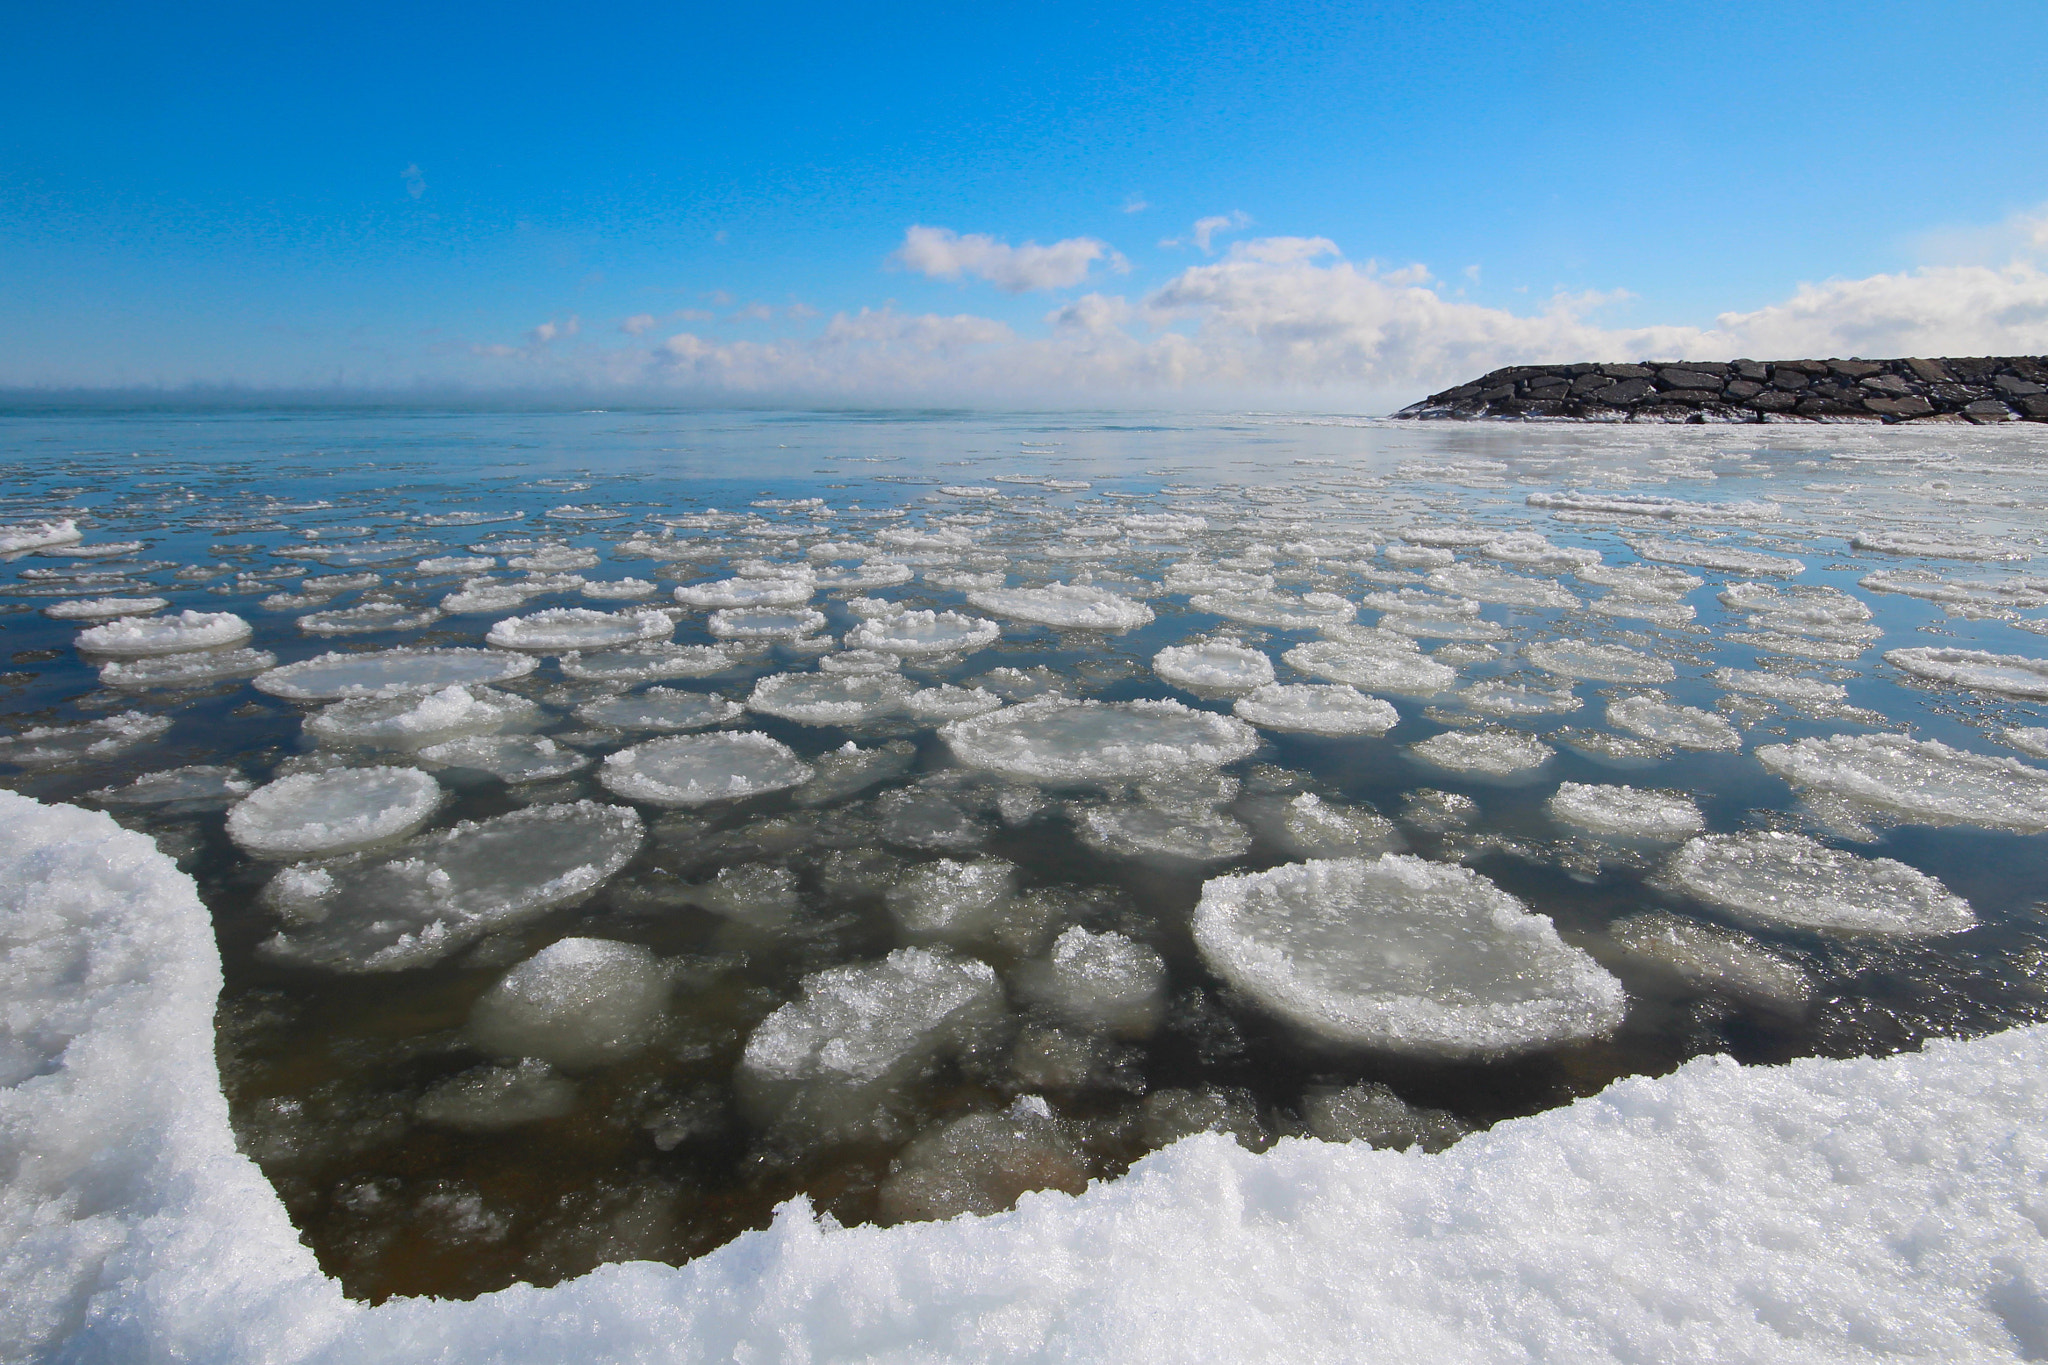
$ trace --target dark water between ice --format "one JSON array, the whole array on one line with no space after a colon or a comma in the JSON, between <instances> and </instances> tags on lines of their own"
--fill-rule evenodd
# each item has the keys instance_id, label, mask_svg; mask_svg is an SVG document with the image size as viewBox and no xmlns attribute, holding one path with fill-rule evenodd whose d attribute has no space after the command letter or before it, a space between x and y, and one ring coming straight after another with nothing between
<instances>
[{"instance_id":1,"label":"dark water between ice","mask_svg":"<svg viewBox=\"0 0 2048 1365\"><path fill-rule=\"evenodd\" d=\"M17 790L95 805L92 793L187 763L229 765L256 782L326 763L415 760L356 749L321 749L301 729L314 708L255 690L245 678L184 689L103 687L77 626L38 609L68 597L156 594L175 611L234 612L286 663L332 650L478 644L497 619L554 608L672 604L676 584L725 577L745 561L802 562L821 540L866 545L918 579L865 593L821 591L813 602L838 637L858 595L984 616L932 574L1001 573L1010 586L1091 581L1141 599L1157 614L1124 633L1062 630L1005 619L998 644L957 658L904 666L919 685L973 682L998 669L1050 670L1068 695L1108 701L1163 697L1228 714L1230 698L1179 691L1153 672L1152 658L1191 637L1224 637L1266 654L1323 636L1232 622L1161 586L1174 565L1224 565L1283 591L1365 595L1428 588L1405 530L1429 546L1430 527L1530 532L1637 564L1626 535L1798 557L1804 572L1759 582L1834 587L1866 604L1883 636L1848 658L1788 654L1778 642L1728 639L1758 632L1716 592L1754 577L1696 566L1692 622L1604 616L1585 608L1606 591L1557 566L1494 558L1481 543L1451 546L1456 561L1569 590L1583 605L1563 609L1484 605L1492 653L1424 635L1458 681L1436 697L1390 695L1399 723L1375 737L1261 731L1218 812L1253 835L1249 853L1205 862L1092 848L1076 834L1079 814L1137 800L1129 784L1043 782L1035 802L961 769L936 726L901 716L818 727L753 713L727 727L758 730L816 758L849 742L914 749L906 771L824 806L798 806L787 791L687 810L644 807L648 836L629 865L587 898L403 972L339 973L288 965L260 953L277 915L258 898L278 866L240 853L224 832L223 806L110 806L180 859L215 913L227 984L220 1004L220 1064L243 1146L271 1176L313 1248L353 1295L474 1294L518 1280L549 1283L608 1260L684 1260L765 1223L777 1202L803 1192L844 1222L874 1218L903 1139L806 1143L800 1131L771 1131L734 1096L734 1073L749 1035L814 972L881 959L904 942L883 890L908 867L940 857L1008 859L1022 888L1069 888L1063 915L973 946L1007 983L1066 924L1148 946L1166 968L1163 1016L1148 1036L1090 1036L1013 997L1000 1037L965 1060L936 1064L901 1098L907 1129L928 1133L961 1116L1043 1099L1083 1177L1109 1175L1204 1120L1232 1124L1252 1143L1307 1130L1305 1095L1379 1081L1410 1103L1483 1127L1711 1051L1753 1063L1914 1047L1921 1040L2048 1018L2048 837L1810 804L1754 757L1757 746L1879 732L1933 739L1967 752L2022 758L2005 729L2047 726L2048 706L1914 677L1882 661L1886 650L1928 645L2048 655L2048 438L2028 431L1420 428L1352 421L953 414L278 414L12 418L0 426L0 525L73 517L86 543L145 544L108 560L36 554L0 566L0 733L63 726L132 710L171 720L166 733L108 756L4 770ZM1286 864L1272 813L1300 794L1396 824L1413 854L1464 863L1548 917L1627 987L1629 1012L1612 1035L1502 1060L1445 1062L1324 1042L1275 1017L1212 971L1188 930L1206 878ZM1561 782L1689 793L1714 832L1795 830L1866 857L1896 859L1970 903L1977 924L1936 936L1756 927L1660 877L1678 841L1600 841L1546 808ZM423 1096L494 1060L465 1031L478 998L523 959L570 936L652 949L675 982L657 1037L623 1061L561 1070L568 1111L486 1132L424 1120ZM265 609L308 573L376 572L381 582L334 597L432 607L462 586L412 566L430 555L494 554L512 537L557 541L597 553L585 579L653 578L647 603L593 600L574 588L404 631L314 637L297 624L312 608ZM1807 984L1803 1007L1691 980L1671 964L1623 950L1610 926L1653 909L1733 931ZM1602 744L1607 701L1650 691L1727 718L1741 732L1730 752ZM763 862L793 872L803 904L799 930L754 929L687 903L721 867ZM536 804L617 799L592 772L545 783L510 784L458 768L436 772L451 795L429 832ZM1617 643L1670 662L1677 681L1651 687L1561 680L1531 668L1521 649L1552 637ZM1429 766L1408 747L1448 729L1502 729L1548 738L1556 754L1539 767L1501 779ZM601 757L647 734L606 732L568 714L607 688L563 677L553 659L503 687L546 708L542 731ZM744 699L760 677L818 668L815 643L760 646L728 672L660 685ZM1501 678L1574 691L1577 711L1501 719L1465 707L1455 689ZM1726 690L1711 679L1728 667L1842 684L1846 698L1822 707L1779 704ZM1528 495L1601 489L1680 503L1651 517L1530 505ZM934 793L961 817L950 834L890 820L889 792ZM1860 585L1872 571L1980 585L1951 605ZM353 566L274 551L425 541L405 557ZM619 558L614 547L638 530L702 543L695 559ZM890 528L965 531L956 550L890 546ZM1911 533L1921 554L1852 547L1871 532ZM1427 792L1471 797L1461 824L1430 817ZM680 612L674 639L707 644L706 612ZM452 512L519 513L517 520L435 525ZM1167 530L1127 519L1172 512L1202 520ZM721 509L730 523L658 521Z\"/></svg>"}]
</instances>

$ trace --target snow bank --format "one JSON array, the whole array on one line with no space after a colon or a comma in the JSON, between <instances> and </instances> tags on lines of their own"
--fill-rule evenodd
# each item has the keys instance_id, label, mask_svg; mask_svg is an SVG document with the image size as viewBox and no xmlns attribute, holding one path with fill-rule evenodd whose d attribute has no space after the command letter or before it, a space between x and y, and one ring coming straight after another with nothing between
<instances>
[{"instance_id":1,"label":"snow bank","mask_svg":"<svg viewBox=\"0 0 2048 1365\"><path fill-rule=\"evenodd\" d=\"M1713 1058L1467 1139L1439 1156L1288 1139L1258 1156L1215 1134L1191 1138L1083 1195L1029 1194L1014 1213L952 1222L843 1230L788 1205L773 1224L687 1266L616 1264L551 1289L513 1288L466 1303L415 1300L364 1308L322 1276L257 1167L235 1152L213 1059L212 1010L220 979L210 923L189 882L143 838L98 815L0 793L0 982L7 1066L0 1100L0 1356L78 1361L191 1361L1246 1360L2015 1360L2048 1354L2048 1245L2039 1222L2048 1167L2048 1029L2022 1030L1896 1057L1747 1069Z\"/></svg>"}]
</instances>

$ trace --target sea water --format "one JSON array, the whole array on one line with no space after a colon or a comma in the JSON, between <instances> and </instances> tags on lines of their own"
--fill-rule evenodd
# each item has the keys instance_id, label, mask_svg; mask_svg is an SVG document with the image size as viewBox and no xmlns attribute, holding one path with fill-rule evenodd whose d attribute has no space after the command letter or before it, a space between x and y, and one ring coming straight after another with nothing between
<instances>
[{"instance_id":1,"label":"sea water","mask_svg":"<svg viewBox=\"0 0 2048 1365\"><path fill-rule=\"evenodd\" d=\"M180 858L212 909L226 972L218 1047L237 1132L328 1269L355 1295L467 1294L625 1259L685 1260L729 1239L799 1191L845 1223L988 1211L1028 1188L1077 1188L1192 1130L1432 1144L1714 1051L1754 1062L1890 1051L2043 1017L2043 634L2048 628L2042 436L2023 429L1421 427L1342 418L600 413L282 413L17 417L6 428L3 771L19 791L106 809Z\"/></svg>"}]
</instances>

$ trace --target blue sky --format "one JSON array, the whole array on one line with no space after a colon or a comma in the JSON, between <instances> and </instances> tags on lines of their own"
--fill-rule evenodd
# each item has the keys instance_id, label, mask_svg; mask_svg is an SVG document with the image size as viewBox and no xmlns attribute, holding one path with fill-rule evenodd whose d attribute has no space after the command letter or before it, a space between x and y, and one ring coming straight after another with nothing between
<instances>
[{"instance_id":1,"label":"blue sky","mask_svg":"<svg viewBox=\"0 0 2048 1365\"><path fill-rule=\"evenodd\" d=\"M1486 361L1789 346L2048 349L2048 82L2036 57L2044 12L2036 4L1419 5L565 6L112 4L17 8L0 74L0 385L169 383L665 387L696 394L1205 402L1293 395L1310 404L1393 400ZM1798 305L1800 285L1864 282Z\"/></svg>"}]
</instances>

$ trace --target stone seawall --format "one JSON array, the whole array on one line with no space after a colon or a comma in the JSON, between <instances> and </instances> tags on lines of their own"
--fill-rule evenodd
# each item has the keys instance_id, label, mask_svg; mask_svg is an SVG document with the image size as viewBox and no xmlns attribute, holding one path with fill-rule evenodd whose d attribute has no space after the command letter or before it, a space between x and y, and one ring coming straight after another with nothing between
<instances>
[{"instance_id":1,"label":"stone seawall","mask_svg":"<svg viewBox=\"0 0 2048 1365\"><path fill-rule=\"evenodd\" d=\"M2011 421L2048 422L2048 356L1932 359L1679 362L1664 364L1576 364L1507 367L1433 395L1395 413L1396 418L1431 420L1548 420L1584 422L1743 423L1774 422L1997 423Z\"/></svg>"}]
</instances>

